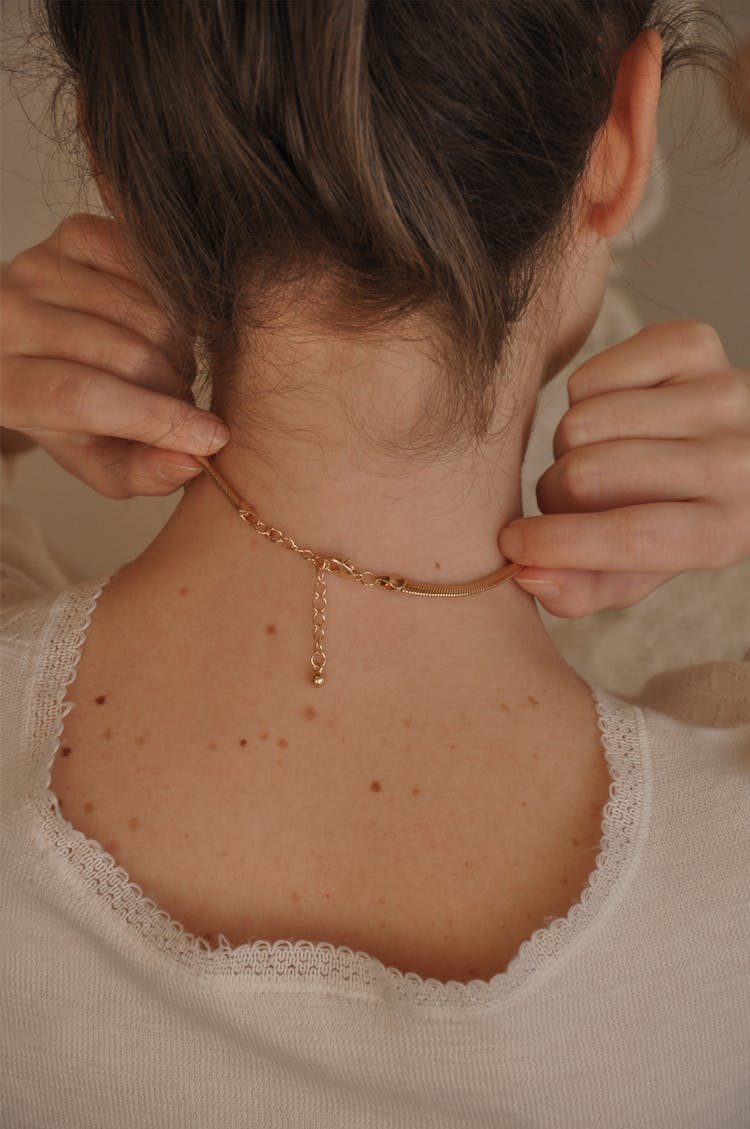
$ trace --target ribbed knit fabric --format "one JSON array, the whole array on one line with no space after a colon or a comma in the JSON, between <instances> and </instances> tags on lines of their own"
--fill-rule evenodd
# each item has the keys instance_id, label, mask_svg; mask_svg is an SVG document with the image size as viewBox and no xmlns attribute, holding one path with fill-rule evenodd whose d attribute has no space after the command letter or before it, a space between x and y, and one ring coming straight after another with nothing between
<instances>
[{"instance_id":1,"label":"ribbed knit fabric","mask_svg":"<svg viewBox=\"0 0 750 1129\"><path fill-rule=\"evenodd\" d=\"M86 631L107 576L70 587L49 557L33 523L5 506L0 755L0 874L2 967L0 1037L2 1129L541 1129L746 1129L750 1124L750 661L708 664L657 676L632 703L590 684L612 780L598 855L580 902L525 941L506 970L489 981L443 983L386 967L369 954L323 943L260 940L212 949L155 905L101 847L70 825L47 787Z\"/></svg>"}]
</instances>

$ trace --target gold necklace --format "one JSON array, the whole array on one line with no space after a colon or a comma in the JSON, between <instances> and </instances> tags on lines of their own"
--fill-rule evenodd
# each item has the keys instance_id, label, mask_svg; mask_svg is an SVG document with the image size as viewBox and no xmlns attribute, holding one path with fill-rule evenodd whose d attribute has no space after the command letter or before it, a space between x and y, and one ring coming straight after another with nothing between
<instances>
[{"instance_id":1,"label":"gold necklace","mask_svg":"<svg viewBox=\"0 0 750 1129\"><path fill-rule=\"evenodd\" d=\"M326 584L325 573L329 572L354 579L366 587L376 586L410 595L433 596L471 596L495 587L517 574L525 566L511 562L485 576L465 583L441 584L412 580L399 576L377 574L371 571L357 569L350 560L321 554L299 546L279 529L268 525L260 519L253 507L243 501L203 456L193 455L227 498L242 519L258 533L287 549L295 552L314 565L316 573L313 595L313 632L314 648L310 662L313 668L312 683L321 687L325 680L324 670L326 662L323 640L325 632Z\"/></svg>"}]
</instances>

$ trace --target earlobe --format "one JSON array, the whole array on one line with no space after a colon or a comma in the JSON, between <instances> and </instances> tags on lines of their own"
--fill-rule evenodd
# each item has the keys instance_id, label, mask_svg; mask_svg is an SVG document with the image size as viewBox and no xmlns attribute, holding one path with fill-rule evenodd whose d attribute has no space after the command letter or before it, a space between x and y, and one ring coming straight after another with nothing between
<instances>
[{"instance_id":1,"label":"earlobe","mask_svg":"<svg viewBox=\"0 0 750 1129\"><path fill-rule=\"evenodd\" d=\"M620 62L610 113L592 148L585 178L586 223L589 228L602 237L610 239L626 226L636 211L648 179L657 137L657 114L661 82L662 39L657 30L650 28L641 33L628 48Z\"/></svg>"}]
</instances>

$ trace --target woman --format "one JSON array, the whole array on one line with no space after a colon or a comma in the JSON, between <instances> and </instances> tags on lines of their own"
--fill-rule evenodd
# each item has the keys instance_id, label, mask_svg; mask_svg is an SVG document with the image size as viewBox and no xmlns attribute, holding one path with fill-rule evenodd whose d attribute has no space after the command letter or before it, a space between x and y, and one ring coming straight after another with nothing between
<instances>
[{"instance_id":1,"label":"woman","mask_svg":"<svg viewBox=\"0 0 750 1129\"><path fill-rule=\"evenodd\" d=\"M662 66L680 54L650 4L69 4L46 2L55 41L75 77L80 128L105 198L126 233L140 287L120 265L94 297L80 225L68 233L68 270L92 301L80 300L76 382L59 360L47 362L48 430L104 433L99 414L129 379L149 387L154 414L108 432L165 451L211 454L155 410L192 375L185 358L192 337L206 345L214 410L231 429L151 546L109 578L46 594L10 570L7 638L11 691L3 820L9 973L5 985L6 1109L18 1125L96 1126L739 1126L750 1107L742 1032L748 1018L747 784L750 713L746 662L677 671L649 704L633 705L584 682L557 652L511 566L546 558L520 514L520 467L539 388L574 355L590 331L604 291L609 242L636 210L653 153ZM668 322L578 369L552 467L539 486L559 569L620 570L609 604L633 602L682 567L719 567L747 553L746 504L715 451L747 465L749 384L705 327ZM106 334L112 353L141 345L137 374L93 371L103 306L118 285L130 319ZM505 578L456 599L415 599L396 581L462 586L502 570ZM630 498L622 496L611 442L620 427L629 435ZM4 423L22 432L25 404L17 382ZM709 430L713 460L684 447ZM595 444L608 444L605 476Z\"/></svg>"}]
</instances>

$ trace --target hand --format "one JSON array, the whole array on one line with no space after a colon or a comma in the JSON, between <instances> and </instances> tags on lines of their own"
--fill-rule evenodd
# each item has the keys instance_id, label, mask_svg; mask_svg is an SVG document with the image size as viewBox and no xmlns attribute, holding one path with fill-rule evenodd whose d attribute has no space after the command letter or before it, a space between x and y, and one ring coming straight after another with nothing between
<instances>
[{"instance_id":1,"label":"hand","mask_svg":"<svg viewBox=\"0 0 750 1129\"><path fill-rule=\"evenodd\" d=\"M184 399L196 373L192 350L179 353L166 318L136 278L121 227L115 219L81 213L66 217L47 240L20 253L4 267L2 278L2 375L1 379L2 427L24 434L45 449L59 464L102 495L119 499L141 494L168 495L203 469L190 454L212 455L229 439L229 432L219 420Z\"/></svg>"},{"instance_id":2,"label":"hand","mask_svg":"<svg viewBox=\"0 0 750 1129\"><path fill-rule=\"evenodd\" d=\"M556 617L580 617L603 609L629 607L679 573L691 569L722 569L750 555L750 372L731 367L716 331L701 322L669 321L648 327L583 363L568 379L570 408L557 426L553 447L555 461L538 480L537 499L542 515L514 520L502 529L497 540L503 556L528 566L514 578ZM528 581L554 581L560 594L547 595Z\"/></svg>"}]
</instances>

